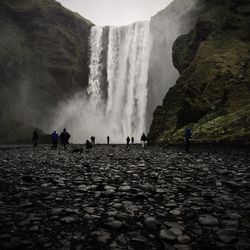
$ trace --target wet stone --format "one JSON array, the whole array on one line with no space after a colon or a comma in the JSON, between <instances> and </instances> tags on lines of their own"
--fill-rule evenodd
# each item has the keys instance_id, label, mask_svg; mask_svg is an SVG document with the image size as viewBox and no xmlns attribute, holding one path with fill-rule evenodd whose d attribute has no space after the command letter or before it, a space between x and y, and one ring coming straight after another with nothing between
<instances>
[{"instance_id":1,"label":"wet stone","mask_svg":"<svg viewBox=\"0 0 250 250\"><path fill-rule=\"evenodd\" d=\"M219 221L218 223L218 219L211 215L201 215L199 218L199 223L204 226L214 226L218 225Z\"/></svg>"},{"instance_id":2,"label":"wet stone","mask_svg":"<svg viewBox=\"0 0 250 250\"><path fill-rule=\"evenodd\" d=\"M147 217L144 221L145 226L148 228L155 228L156 227L156 223L157 223L155 218L153 217Z\"/></svg>"},{"instance_id":3,"label":"wet stone","mask_svg":"<svg viewBox=\"0 0 250 250\"><path fill-rule=\"evenodd\" d=\"M160 234L159 238L162 240L170 241L174 241L176 238L176 237L171 231L164 229L163 228L160 232Z\"/></svg>"},{"instance_id":4,"label":"wet stone","mask_svg":"<svg viewBox=\"0 0 250 250\"><path fill-rule=\"evenodd\" d=\"M179 237L177 238L179 243L184 244L189 243L191 240L189 236L185 235L179 235L181 236L177 236Z\"/></svg>"},{"instance_id":5,"label":"wet stone","mask_svg":"<svg viewBox=\"0 0 250 250\"><path fill-rule=\"evenodd\" d=\"M122 227L122 223L119 221L113 221L107 224L109 225L109 226L114 229L120 229Z\"/></svg>"},{"instance_id":6,"label":"wet stone","mask_svg":"<svg viewBox=\"0 0 250 250\"><path fill-rule=\"evenodd\" d=\"M225 243L229 243L235 239L236 239L237 235L237 229L233 228L224 228L226 229L219 230L217 233L218 238L223 242Z\"/></svg>"}]
</instances>

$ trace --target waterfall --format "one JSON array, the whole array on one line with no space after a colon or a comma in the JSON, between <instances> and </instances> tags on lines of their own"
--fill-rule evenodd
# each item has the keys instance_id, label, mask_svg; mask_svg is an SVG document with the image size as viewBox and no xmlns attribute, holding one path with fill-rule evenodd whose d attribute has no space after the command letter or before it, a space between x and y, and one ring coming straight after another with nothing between
<instances>
[{"instance_id":1,"label":"waterfall","mask_svg":"<svg viewBox=\"0 0 250 250\"><path fill-rule=\"evenodd\" d=\"M90 40L90 68L89 85L87 89L88 97L86 112L91 112L92 116L98 117L100 127L98 132L94 125L92 130L91 129L92 120L85 121L91 124L86 124L89 129L89 133L99 136L99 141L104 142L108 134L113 142L124 142L127 136L132 136L138 139L145 130L147 99L148 90L147 89L149 58L150 50L151 46L150 39L149 22L138 22L127 26L117 27L93 27L91 31ZM100 129L103 134L99 135Z\"/></svg>"}]
</instances>

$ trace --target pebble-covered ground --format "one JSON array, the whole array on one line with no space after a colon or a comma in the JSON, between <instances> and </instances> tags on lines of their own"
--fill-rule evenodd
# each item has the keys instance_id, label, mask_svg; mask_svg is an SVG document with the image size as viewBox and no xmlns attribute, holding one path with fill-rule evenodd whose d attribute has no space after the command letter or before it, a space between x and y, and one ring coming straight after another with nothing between
<instances>
[{"instance_id":1,"label":"pebble-covered ground","mask_svg":"<svg viewBox=\"0 0 250 250\"><path fill-rule=\"evenodd\" d=\"M129 249L176 249L180 250L197 249L250 249L250 219L249 215L250 201L250 175L249 171L250 157L247 150L194 150L188 155L181 149L166 149L152 148L144 149L136 145L128 148L124 145L114 146L98 145L90 152L72 152L74 148L80 148L80 146L70 146L66 151L62 149L53 150L48 146L41 146L34 148L0 149L0 249Z\"/></svg>"}]
</instances>

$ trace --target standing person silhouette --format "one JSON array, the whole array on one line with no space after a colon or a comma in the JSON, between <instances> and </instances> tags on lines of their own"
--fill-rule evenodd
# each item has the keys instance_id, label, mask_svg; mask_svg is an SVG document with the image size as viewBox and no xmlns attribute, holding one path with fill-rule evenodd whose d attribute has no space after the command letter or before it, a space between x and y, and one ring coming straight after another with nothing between
<instances>
[{"instance_id":1,"label":"standing person silhouette","mask_svg":"<svg viewBox=\"0 0 250 250\"><path fill-rule=\"evenodd\" d=\"M32 139L33 145L33 147L37 147L39 138L37 131L35 130L33 133Z\"/></svg>"},{"instance_id":2,"label":"standing person silhouette","mask_svg":"<svg viewBox=\"0 0 250 250\"><path fill-rule=\"evenodd\" d=\"M134 137L131 138L131 143L134 144Z\"/></svg>"},{"instance_id":3,"label":"standing person silhouette","mask_svg":"<svg viewBox=\"0 0 250 250\"><path fill-rule=\"evenodd\" d=\"M92 149L92 145L90 141L88 140L86 140L86 149L88 150Z\"/></svg>"},{"instance_id":4,"label":"standing person silhouette","mask_svg":"<svg viewBox=\"0 0 250 250\"><path fill-rule=\"evenodd\" d=\"M129 136L126 138L127 146L127 148L130 142L130 137Z\"/></svg>"},{"instance_id":5,"label":"standing person silhouette","mask_svg":"<svg viewBox=\"0 0 250 250\"><path fill-rule=\"evenodd\" d=\"M144 147L146 147L147 137L144 132L141 137L142 147L146 148Z\"/></svg>"},{"instance_id":6,"label":"standing person silhouette","mask_svg":"<svg viewBox=\"0 0 250 250\"><path fill-rule=\"evenodd\" d=\"M53 149L57 149L58 140L59 136L57 132L56 133L56 129L51 135L52 147Z\"/></svg>"},{"instance_id":7,"label":"standing person silhouette","mask_svg":"<svg viewBox=\"0 0 250 250\"><path fill-rule=\"evenodd\" d=\"M192 138L192 132L191 128L186 128L185 131L184 137L185 149L188 154L189 152L190 146L190 142Z\"/></svg>"},{"instance_id":8,"label":"standing person silhouette","mask_svg":"<svg viewBox=\"0 0 250 250\"><path fill-rule=\"evenodd\" d=\"M110 143L110 138L111 137L107 136L107 145L111 144Z\"/></svg>"},{"instance_id":9,"label":"standing person silhouette","mask_svg":"<svg viewBox=\"0 0 250 250\"><path fill-rule=\"evenodd\" d=\"M93 147L94 145L94 140L95 140L94 136L91 136L90 140L91 138L91 143Z\"/></svg>"},{"instance_id":10,"label":"standing person silhouette","mask_svg":"<svg viewBox=\"0 0 250 250\"><path fill-rule=\"evenodd\" d=\"M63 148L66 149L66 145L70 143L69 142L70 135L67 131L66 128L64 128L62 133L60 135L61 144L65 147Z\"/></svg>"}]
</instances>

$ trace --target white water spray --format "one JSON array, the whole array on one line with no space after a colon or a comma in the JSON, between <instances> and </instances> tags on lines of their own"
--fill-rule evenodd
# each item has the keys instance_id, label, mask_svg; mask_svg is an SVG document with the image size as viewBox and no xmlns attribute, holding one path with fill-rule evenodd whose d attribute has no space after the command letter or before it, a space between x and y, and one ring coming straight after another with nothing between
<instances>
[{"instance_id":1,"label":"white water spray","mask_svg":"<svg viewBox=\"0 0 250 250\"><path fill-rule=\"evenodd\" d=\"M84 126L88 129L90 133L97 136L99 141L104 142L108 134L113 142L124 142L127 136L134 136L137 140L145 129L145 121L147 101L147 88L148 72L150 49L150 41L149 22L138 22L128 26L118 27L93 27L91 31L90 40L91 57L90 58L90 70L89 85L87 90L89 97L87 104L89 113L99 119L100 127L97 131L92 124L94 120L88 119L84 122ZM105 35L108 35L108 39L106 39ZM100 136L100 129L102 133Z\"/></svg>"}]
</instances>

